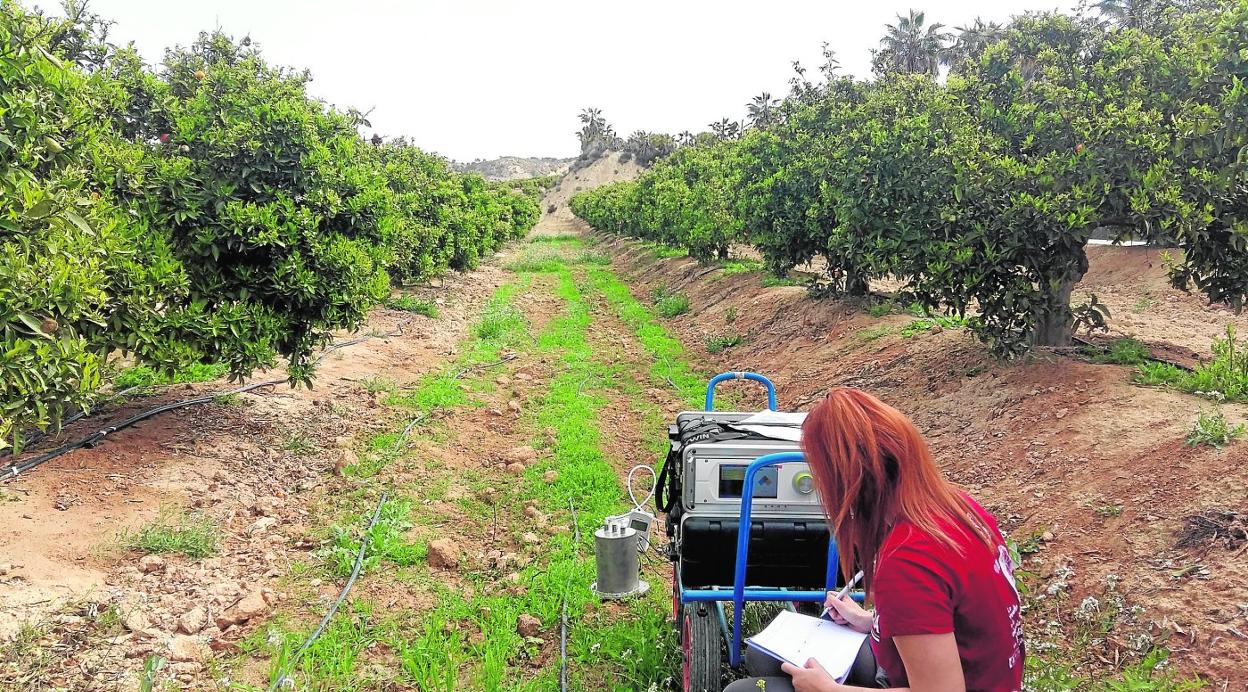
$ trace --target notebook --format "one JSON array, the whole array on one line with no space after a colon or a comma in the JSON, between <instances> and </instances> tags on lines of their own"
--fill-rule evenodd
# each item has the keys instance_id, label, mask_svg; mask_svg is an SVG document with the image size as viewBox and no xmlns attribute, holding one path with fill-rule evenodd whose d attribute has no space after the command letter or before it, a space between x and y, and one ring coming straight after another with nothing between
<instances>
[{"instance_id":1,"label":"notebook","mask_svg":"<svg viewBox=\"0 0 1248 692\"><path fill-rule=\"evenodd\" d=\"M828 620L784 610L763 630L746 641L747 645L775 658L803 668L809 658L814 658L840 683L848 674L867 635Z\"/></svg>"}]
</instances>

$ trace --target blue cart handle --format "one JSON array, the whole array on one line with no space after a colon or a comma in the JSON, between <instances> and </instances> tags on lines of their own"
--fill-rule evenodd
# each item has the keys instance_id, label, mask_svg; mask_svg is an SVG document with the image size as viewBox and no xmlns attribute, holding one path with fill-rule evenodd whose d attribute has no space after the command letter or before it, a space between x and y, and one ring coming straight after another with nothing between
<instances>
[{"instance_id":1,"label":"blue cart handle","mask_svg":"<svg viewBox=\"0 0 1248 692\"><path fill-rule=\"evenodd\" d=\"M714 391L717 384L727 380L742 379L755 381L763 384L767 388L768 406L771 411L778 411L775 386L767 377L753 372L726 372L715 376L708 382L705 399L705 412L713 411Z\"/></svg>"},{"instance_id":2,"label":"blue cart handle","mask_svg":"<svg viewBox=\"0 0 1248 692\"><path fill-rule=\"evenodd\" d=\"M791 462L805 462L804 454L800 452L781 452L761 456L752 461L746 469L742 490L741 505L734 570L733 598L734 612L732 638L728 652L730 665L735 668L741 664L741 629L744 611L746 571L751 524L753 492L756 475L763 468ZM829 536L828 562L826 569L826 591L834 590L839 560L834 534Z\"/></svg>"}]
</instances>

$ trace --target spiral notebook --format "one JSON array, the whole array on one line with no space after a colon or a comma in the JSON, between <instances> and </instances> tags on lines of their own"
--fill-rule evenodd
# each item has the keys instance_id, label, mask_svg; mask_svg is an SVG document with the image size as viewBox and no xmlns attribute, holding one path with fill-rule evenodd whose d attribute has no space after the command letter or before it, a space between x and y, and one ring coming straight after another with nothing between
<instances>
[{"instance_id":1,"label":"spiral notebook","mask_svg":"<svg viewBox=\"0 0 1248 692\"><path fill-rule=\"evenodd\" d=\"M813 658L839 682L847 676L867 635L827 620L784 610L763 630L756 635L746 640L746 644L772 657L803 668L809 658Z\"/></svg>"}]
</instances>

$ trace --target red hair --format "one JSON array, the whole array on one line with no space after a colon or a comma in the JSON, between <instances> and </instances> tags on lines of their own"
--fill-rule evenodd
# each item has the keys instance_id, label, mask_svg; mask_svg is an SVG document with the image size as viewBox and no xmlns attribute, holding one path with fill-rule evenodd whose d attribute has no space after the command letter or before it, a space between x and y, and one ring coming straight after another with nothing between
<instances>
[{"instance_id":1,"label":"red hair","mask_svg":"<svg viewBox=\"0 0 1248 692\"><path fill-rule=\"evenodd\" d=\"M977 518L968 498L943 477L918 429L904 414L871 395L853 388L835 388L810 411L803 426L802 446L820 493L821 501L838 545L841 571L848 580L856 567L863 570L866 590L871 591L877 553L895 522L905 521L958 551L953 532L975 536L990 552L996 547L989 531Z\"/></svg>"}]
</instances>

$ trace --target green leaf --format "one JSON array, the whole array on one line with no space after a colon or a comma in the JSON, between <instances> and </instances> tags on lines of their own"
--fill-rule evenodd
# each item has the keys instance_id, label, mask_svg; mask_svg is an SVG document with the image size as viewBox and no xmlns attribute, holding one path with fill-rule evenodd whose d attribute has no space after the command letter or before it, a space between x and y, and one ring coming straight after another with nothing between
<instances>
[{"instance_id":1,"label":"green leaf","mask_svg":"<svg viewBox=\"0 0 1248 692\"><path fill-rule=\"evenodd\" d=\"M31 219L41 219L47 217L52 211L53 206L51 200L45 197L38 202L33 206L26 210L26 216Z\"/></svg>"},{"instance_id":2,"label":"green leaf","mask_svg":"<svg viewBox=\"0 0 1248 692\"><path fill-rule=\"evenodd\" d=\"M24 313L18 313L18 318L28 327L34 335L40 336L49 340L53 340L52 336L47 334L43 331L41 322L29 315Z\"/></svg>"},{"instance_id":3,"label":"green leaf","mask_svg":"<svg viewBox=\"0 0 1248 692\"><path fill-rule=\"evenodd\" d=\"M89 235L95 235L92 229L85 219L73 212L67 211L63 214L67 219L85 233Z\"/></svg>"}]
</instances>

